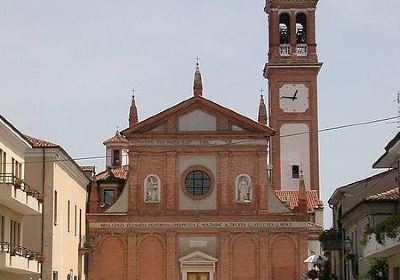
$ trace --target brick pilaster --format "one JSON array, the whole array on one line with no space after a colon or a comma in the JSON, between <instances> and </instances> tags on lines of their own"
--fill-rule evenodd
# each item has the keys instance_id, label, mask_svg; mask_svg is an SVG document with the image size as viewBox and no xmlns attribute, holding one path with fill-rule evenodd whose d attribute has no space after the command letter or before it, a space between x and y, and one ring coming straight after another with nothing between
<instances>
[{"instance_id":1,"label":"brick pilaster","mask_svg":"<svg viewBox=\"0 0 400 280\"><path fill-rule=\"evenodd\" d=\"M176 209L176 202L177 184L177 180L176 176L177 172L177 155L176 151L171 153L167 153L166 164L166 193L167 191L166 197L167 201L166 202L166 207L168 210L172 210Z\"/></svg>"},{"instance_id":2,"label":"brick pilaster","mask_svg":"<svg viewBox=\"0 0 400 280\"><path fill-rule=\"evenodd\" d=\"M217 176L219 180L218 183L218 194L219 210L228 210L229 208L230 202L229 198L232 191L230 188L229 181L229 153L227 152L221 152L220 151L219 156L218 176Z\"/></svg>"},{"instance_id":3,"label":"brick pilaster","mask_svg":"<svg viewBox=\"0 0 400 280\"><path fill-rule=\"evenodd\" d=\"M230 239L229 232L221 232L219 235L219 253L217 267L218 278L216 279L223 280L230 280L230 252L229 247Z\"/></svg>"},{"instance_id":4,"label":"brick pilaster","mask_svg":"<svg viewBox=\"0 0 400 280\"><path fill-rule=\"evenodd\" d=\"M130 168L129 175L128 180L129 178L129 192L128 211L133 212L131 211L136 211L138 206L137 201L138 203L138 173L139 157L138 153L129 153L129 160Z\"/></svg>"},{"instance_id":5,"label":"brick pilaster","mask_svg":"<svg viewBox=\"0 0 400 280\"><path fill-rule=\"evenodd\" d=\"M132 232L128 233L128 239L127 260L127 275L128 275L127 279L130 280L136 280L136 270L137 272L136 266L137 260L136 262L137 248L137 237L136 233Z\"/></svg>"},{"instance_id":6,"label":"brick pilaster","mask_svg":"<svg viewBox=\"0 0 400 280\"><path fill-rule=\"evenodd\" d=\"M177 254L176 237L176 233L167 233L167 259L166 264L167 280L176 280L177 278Z\"/></svg>"}]
</instances>

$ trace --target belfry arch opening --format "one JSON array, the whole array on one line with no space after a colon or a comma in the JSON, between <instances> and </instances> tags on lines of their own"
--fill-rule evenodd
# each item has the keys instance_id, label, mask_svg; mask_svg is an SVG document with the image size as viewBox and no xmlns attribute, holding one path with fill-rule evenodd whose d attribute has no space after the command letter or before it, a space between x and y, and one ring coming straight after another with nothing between
<instances>
[{"instance_id":1,"label":"belfry arch opening","mask_svg":"<svg viewBox=\"0 0 400 280\"><path fill-rule=\"evenodd\" d=\"M297 44L306 44L307 42L307 18L305 13L301 12L296 15L296 38Z\"/></svg>"},{"instance_id":2,"label":"belfry arch opening","mask_svg":"<svg viewBox=\"0 0 400 280\"><path fill-rule=\"evenodd\" d=\"M279 26L280 42L281 46L283 44L289 44L290 38L290 18L289 14L285 13L283 13L280 15Z\"/></svg>"}]
</instances>

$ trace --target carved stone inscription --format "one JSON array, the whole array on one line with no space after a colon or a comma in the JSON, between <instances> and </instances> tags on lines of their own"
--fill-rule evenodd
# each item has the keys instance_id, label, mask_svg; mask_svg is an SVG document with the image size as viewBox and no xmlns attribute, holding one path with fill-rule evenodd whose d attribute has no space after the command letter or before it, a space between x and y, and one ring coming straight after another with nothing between
<instances>
[{"instance_id":1,"label":"carved stone inscription","mask_svg":"<svg viewBox=\"0 0 400 280\"><path fill-rule=\"evenodd\" d=\"M201 228L208 229L235 228L302 228L307 227L307 222L133 222L109 223L90 223L89 226L91 228L106 229L166 229L170 228L175 229L186 229Z\"/></svg>"}]
</instances>

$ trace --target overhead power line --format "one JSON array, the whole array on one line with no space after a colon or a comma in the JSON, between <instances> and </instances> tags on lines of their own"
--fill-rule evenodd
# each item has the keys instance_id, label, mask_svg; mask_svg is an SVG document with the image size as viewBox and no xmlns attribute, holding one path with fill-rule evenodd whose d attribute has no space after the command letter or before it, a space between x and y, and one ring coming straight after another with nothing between
<instances>
[{"instance_id":1,"label":"overhead power line","mask_svg":"<svg viewBox=\"0 0 400 280\"><path fill-rule=\"evenodd\" d=\"M396 119L400 119L400 116L393 116L389 117L360 122L341 125L320 129L319 128L318 133L328 132L333 131L363 126L379 123L385 122ZM259 139L247 139L249 140L238 141L231 143L217 144L213 145L209 145L206 147L216 147L230 145L234 145L259 141ZM276 135L269 137L271 139L292 137L309 134L311 133L308 131L306 132L302 132L290 134L282 135ZM72 158L73 161L78 161L98 159L106 159L108 156L89 156L83 157ZM51 160L46 160L43 162L54 162L71 161L71 159L55 159ZM25 161L25 163L43 163L42 159L41 161ZM13 164L11 163L5 163L8 164ZM123 155L126 156L128 155Z\"/></svg>"}]
</instances>

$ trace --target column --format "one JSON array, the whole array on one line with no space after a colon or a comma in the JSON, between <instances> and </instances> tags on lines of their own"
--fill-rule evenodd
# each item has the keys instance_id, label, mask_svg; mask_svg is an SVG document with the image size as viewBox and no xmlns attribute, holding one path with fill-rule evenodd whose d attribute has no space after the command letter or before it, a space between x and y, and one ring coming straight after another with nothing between
<instances>
[{"instance_id":1,"label":"column","mask_svg":"<svg viewBox=\"0 0 400 280\"><path fill-rule=\"evenodd\" d=\"M273 11L268 14L269 20L269 43L270 41L269 59L270 61L276 59L274 58L279 58L280 33L279 32L279 16L277 12Z\"/></svg>"},{"instance_id":2,"label":"column","mask_svg":"<svg viewBox=\"0 0 400 280\"><path fill-rule=\"evenodd\" d=\"M307 16L307 38L308 50L309 56L312 60L317 61L317 57L315 29L315 10L311 10L313 11L308 11Z\"/></svg>"},{"instance_id":3,"label":"column","mask_svg":"<svg viewBox=\"0 0 400 280\"><path fill-rule=\"evenodd\" d=\"M296 25L296 16L294 12L291 12L290 15L290 37L291 53L292 57L297 58L297 52L296 54L297 44Z\"/></svg>"}]
</instances>

